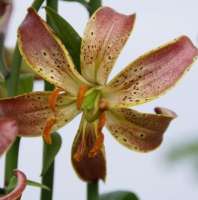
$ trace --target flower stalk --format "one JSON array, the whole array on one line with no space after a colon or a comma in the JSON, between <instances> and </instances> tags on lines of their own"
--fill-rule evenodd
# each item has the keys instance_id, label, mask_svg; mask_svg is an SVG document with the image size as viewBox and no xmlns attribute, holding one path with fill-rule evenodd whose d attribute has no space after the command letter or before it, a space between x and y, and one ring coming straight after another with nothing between
<instances>
[{"instance_id":1,"label":"flower stalk","mask_svg":"<svg viewBox=\"0 0 198 200\"><path fill-rule=\"evenodd\" d=\"M99 200L99 185L98 181L93 182L87 183L87 200Z\"/></svg>"},{"instance_id":2,"label":"flower stalk","mask_svg":"<svg viewBox=\"0 0 198 200\"><path fill-rule=\"evenodd\" d=\"M41 190L41 198L39 199L44 200L52 200L53 198L53 191L54 177L54 173L55 163L53 162L46 173L42 177L42 183L43 185L47 185L50 189L49 191L44 189ZM46 147L50 144L46 144L44 141L43 148L43 161L45 160L44 156L46 155L48 147Z\"/></svg>"},{"instance_id":3,"label":"flower stalk","mask_svg":"<svg viewBox=\"0 0 198 200\"><path fill-rule=\"evenodd\" d=\"M44 189L41 190L41 200L47 200L45 199L52 200L53 198L53 194L54 176L55 162L53 161L47 172L47 173L42 176L42 184L46 185L52 190L48 191ZM47 0L47 7L51 8L56 11L58 10L58 0ZM48 82L46 80L45 82L45 89L46 91L50 91L54 89L54 86ZM50 144L46 144L44 141L43 146L43 162L45 161L45 157L47 153L48 145ZM47 22L51 27L52 25L48 16L46 16Z\"/></svg>"}]
</instances>

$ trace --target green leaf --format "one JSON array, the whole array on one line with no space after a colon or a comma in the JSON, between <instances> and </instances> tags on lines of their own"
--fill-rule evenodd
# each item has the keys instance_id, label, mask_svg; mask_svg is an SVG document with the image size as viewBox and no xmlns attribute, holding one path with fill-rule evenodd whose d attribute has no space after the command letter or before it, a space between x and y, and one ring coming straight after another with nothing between
<instances>
[{"instance_id":1,"label":"green leaf","mask_svg":"<svg viewBox=\"0 0 198 200\"><path fill-rule=\"evenodd\" d=\"M6 71L5 61L4 56L4 36L1 32L0 34L0 70L2 74L6 75L7 72Z\"/></svg>"},{"instance_id":2,"label":"green leaf","mask_svg":"<svg viewBox=\"0 0 198 200\"><path fill-rule=\"evenodd\" d=\"M70 24L55 11L52 9L48 7L47 6L46 10L48 18L49 18L53 29L57 35L62 41L66 48L69 52L71 56L78 71L80 72L80 54L81 42L81 38L79 35Z\"/></svg>"},{"instance_id":3,"label":"green leaf","mask_svg":"<svg viewBox=\"0 0 198 200\"><path fill-rule=\"evenodd\" d=\"M189 159L193 158L191 159L197 158L198 152L198 141L194 140L192 141L187 142L189 143L185 142L183 145L182 143L178 145L176 145L170 150L169 151L166 156L168 161L171 162L176 162L182 160Z\"/></svg>"},{"instance_id":4,"label":"green leaf","mask_svg":"<svg viewBox=\"0 0 198 200\"><path fill-rule=\"evenodd\" d=\"M17 94L21 94L26 93L30 91L32 91L33 87L33 85L34 75L31 73L27 73L23 74L20 74L18 88Z\"/></svg>"},{"instance_id":5,"label":"green leaf","mask_svg":"<svg viewBox=\"0 0 198 200\"><path fill-rule=\"evenodd\" d=\"M100 7L102 6L102 0L90 0L89 3L89 12L90 16Z\"/></svg>"},{"instance_id":6,"label":"green leaf","mask_svg":"<svg viewBox=\"0 0 198 200\"><path fill-rule=\"evenodd\" d=\"M88 3L84 0L65 0L63 1L73 2L77 2L81 4L86 7L88 7Z\"/></svg>"},{"instance_id":7,"label":"green leaf","mask_svg":"<svg viewBox=\"0 0 198 200\"><path fill-rule=\"evenodd\" d=\"M4 195L5 195L5 191L4 188L0 188L0 197Z\"/></svg>"},{"instance_id":8,"label":"green leaf","mask_svg":"<svg viewBox=\"0 0 198 200\"><path fill-rule=\"evenodd\" d=\"M136 200L140 199L133 193L128 191L116 191L114 192L106 193L101 195L100 198L100 200Z\"/></svg>"},{"instance_id":9,"label":"green leaf","mask_svg":"<svg viewBox=\"0 0 198 200\"><path fill-rule=\"evenodd\" d=\"M8 186L5 188L5 192L8 193L12 191L15 187L17 183L17 179L16 176L12 176L10 179Z\"/></svg>"},{"instance_id":10,"label":"green leaf","mask_svg":"<svg viewBox=\"0 0 198 200\"><path fill-rule=\"evenodd\" d=\"M5 188L5 192L8 193L12 191L16 186L17 184L17 180L16 176L12 176L7 187ZM50 191L49 187L47 187L47 186L31 180L27 180L27 185L30 186L41 188L46 190Z\"/></svg>"},{"instance_id":11,"label":"green leaf","mask_svg":"<svg viewBox=\"0 0 198 200\"><path fill-rule=\"evenodd\" d=\"M2 73L0 71L0 84L5 82L5 79Z\"/></svg>"},{"instance_id":12,"label":"green leaf","mask_svg":"<svg viewBox=\"0 0 198 200\"><path fill-rule=\"evenodd\" d=\"M46 150L44 154L44 159L43 163L44 163L42 171L41 176L44 176L50 167L54 160L60 149L62 144L62 140L60 135L57 133L53 133L52 136L52 144L50 145L46 145Z\"/></svg>"},{"instance_id":13,"label":"green leaf","mask_svg":"<svg viewBox=\"0 0 198 200\"><path fill-rule=\"evenodd\" d=\"M31 180L27 180L27 185L35 187L42 188L42 189L50 191L50 188L45 185L42 184Z\"/></svg>"},{"instance_id":14,"label":"green leaf","mask_svg":"<svg viewBox=\"0 0 198 200\"><path fill-rule=\"evenodd\" d=\"M63 1L73 2L77 2L84 6L88 11L90 16L100 7L102 6L102 0L86 0L88 1L84 0L65 0Z\"/></svg>"},{"instance_id":15,"label":"green leaf","mask_svg":"<svg viewBox=\"0 0 198 200\"><path fill-rule=\"evenodd\" d=\"M0 98L6 97L7 96L7 92L6 87L5 79L2 73L0 71Z\"/></svg>"}]
</instances>

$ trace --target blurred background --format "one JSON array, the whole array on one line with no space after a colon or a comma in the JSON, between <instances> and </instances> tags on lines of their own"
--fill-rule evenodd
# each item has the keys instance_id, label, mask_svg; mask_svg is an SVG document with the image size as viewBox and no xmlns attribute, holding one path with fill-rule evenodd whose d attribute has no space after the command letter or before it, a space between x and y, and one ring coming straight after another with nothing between
<instances>
[{"instance_id":1,"label":"blurred background","mask_svg":"<svg viewBox=\"0 0 198 200\"><path fill-rule=\"evenodd\" d=\"M105 130L105 141L107 156L107 166L108 172L106 183L101 183L101 192L117 189L128 189L137 193L141 200L173 200L177 199L184 200L188 199L193 200L198 199L198 156L198 124L198 106L197 108L198 96L197 88L198 84L198 62L196 62L190 71L179 83L179 84L164 96L152 102L135 108L141 111L152 112L154 107L159 106L166 107L173 110L178 114L178 118L172 123L165 135L163 144L156 151L146 154L136 153L128 150L117 143L107 130ZM126 14L137 13L137 19L134 31L127 44L121 54L111 74L111 78L130 62L138 56L145 52L181 35L188 35L197 46L198 44L198 0L168 0L164 1L154 0L104 0L104 5L112 7L118 11ZM56 163L54 200L59 200L66 199L85 200L85 196L86 188L84 183L79 180L72 168L70 158L71 146L78 126L80 115L64 128L60 130L63 140L63 145L61 150L57 157ZM40 172L42 157L42 138L28 139L22 139L22 145L20 151L20 157L19 168L26 173L29 179L39 181ZM85 9L80 5L76 3L61 2L59 6L60 12L74 27L82 36L88 18L88 15ZM9 28L9 34L6 43L8 47L13 47L16 41L16 31L18 26L26 14L26 10L33 0L15 0L13 18ZM28 187L23 196L23 200L33 200L38 199L39 193L39 189L32 188ZM0 178L3 177L4 156L0 161ZM44 85L40 82L35 84L35 90L42 90ZM44 17L44 9L39 13ZM1 178L0 184L3 184L3 179Z\"/></svg>"}]
</instances>

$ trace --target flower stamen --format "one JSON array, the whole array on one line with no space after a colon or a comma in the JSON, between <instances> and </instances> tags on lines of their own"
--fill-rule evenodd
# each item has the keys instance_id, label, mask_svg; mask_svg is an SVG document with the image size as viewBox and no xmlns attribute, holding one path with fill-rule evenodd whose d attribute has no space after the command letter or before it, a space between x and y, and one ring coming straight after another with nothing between
<instances>
[{"instance_id":1,"label":"flower stamen","mask_svg":"<svg viewBox=\"0 0 198 200\"><path fill-rule=\"evenodd\" d=\"M53 112L55 112L56 102L57 104L57 99L60 94L60 92L64 91L63 90L59 88L55 88L52 92L53 93L49 96L48 101L49 105Z\"/></svg>"},{"instance_id":2,"label":"flower stamen","mask_svg":"<svg viewBox=\"0 0 198 200\"><path fill-rule=\"evenodd\" d=\"M104 135L101 131L97 137L96 141L93 147L90 151L88 156L91 158L95 157L97 155L101 148L104 142Z\"/></svg>"},{"instance_id":3,"label":"flower stamen","mask_svg":"<svg viewBox=\"0 0 198 200\"><path fill-rule=\"evenodd\" d=\"M56 118L54 117L50 117L52 118L47 119L46 125L45 125L43 133L43 137L44 141L48 144L52 144L51 131L51 130L53 126L56 122Z\"/></svg>"},{"instance_id":4,"label":"flower stamen","mask_svg":"<svg viewBox=\"0 0 198 200\"><path fill-rule=\"evenodd\" d=\"M80 162L81 158L82 160L83 148L83 143L81 142L78 146L76 153L74 155L74 159L78 162Z\"/></svg>"},{"instance_id":5,"label":"flower stamen","mask_svg":"<svg viewBox=\"0 0 198 200\"><path fill-rule=\"evenodd\" d=\"M104 112L102 112L99 117L98 128L97 126L98 135L96 139L96 141L93 147L90 151L89 153L89 157L95 157L102 147L104 142L104 134L102 133L102 129L105 125L106 121L106 117Z\"/></svg>"},{"instance_id":6,"label":"flower stamen","mask_svg":"<svg viewBox=\"0 0 198 200\"><path fill-rule=\"evenodd\" d=\"M77 96L77 100L76 105L77 103L77 109L80 110L81 108L81 106L83 102L85 94L88 88L86 87L88 86L82 85L81 85L79 89L78 95Z\"/></svg>"}]
</instances>

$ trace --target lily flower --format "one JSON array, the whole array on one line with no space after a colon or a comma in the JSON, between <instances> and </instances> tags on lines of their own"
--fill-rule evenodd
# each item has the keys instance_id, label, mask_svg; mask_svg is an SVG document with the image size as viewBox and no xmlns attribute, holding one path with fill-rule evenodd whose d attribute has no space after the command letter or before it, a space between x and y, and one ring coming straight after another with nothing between
<instances>
[{"instance_id":1,"label":"lily flower","mask_svg":"<svg viewBox=\"0 0 198 200\"><path fill-rule=\"evenodd\" d=\"M9 193L3 196L0 196L0 200L16 200L20 199L25 188L27 184L27 179L25 175L22 171L16 170L14 172L15 177L16 175L17 180L17 184L15 188Z\"/></svg>"},{"instance_id":2,"label":"lily flower","mask_svg":"<svg viewBox=\"0 0 198 200\"><path fill-rule=\"evenodd\" d=\"M11 117L17 121L19 128L19 136L43 136L45 141L50 144L51 140L50 134L72 120L75 116L81 112L83 113L79 129L74 141L72 149L72 161L74 168L81 179L85 181L92 181L100 179L105 179L106 169L103 128L105 124L116 140L123 145L132 150L143 152L147 152L155 149L161 144L164 133L172 119L176 117L176 113L164 108L155 108L156 114L142 113L129 108L129 107L145 103L158 97L172 87L189 68L198 54L198 50L192 43L188 37L182 36L173 41L142 56L131 63L112 80L108 82L108 77L116 60L128 38L133 28L135 20L135 15L124 15L119 13L108 7L102 7L94 13L87 25L82 42L81 51L81 74L76 70L73 62L67 50L60 40L46 23L37 14L31 7L26 17L18 31L18 41L20 50L24 59L34 71L46 80L57 87L53 92L34 92L10 98L0 100L0 116Z\"/></svg>"}]
</instances>

